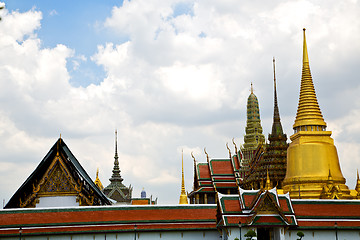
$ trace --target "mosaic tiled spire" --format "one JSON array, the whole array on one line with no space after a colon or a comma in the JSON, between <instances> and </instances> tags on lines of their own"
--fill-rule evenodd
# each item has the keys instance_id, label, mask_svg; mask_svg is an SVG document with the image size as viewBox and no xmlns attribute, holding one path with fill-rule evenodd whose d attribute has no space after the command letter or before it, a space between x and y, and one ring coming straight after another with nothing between
<instances>
[{"instance_id":1,"label":"mosaic tiled spire","mask_svg":"<svg viewBox=\"0 0 360 240\"><path fill-rule=\"evenodd\" d=\"M117 131L115 131L115 147L114 166L112 172L113 172L112 176L109 180L112 182L118 182L122 183L123 179L120 174L119 160L117 148Z\"/></svg>"}]
</instances>

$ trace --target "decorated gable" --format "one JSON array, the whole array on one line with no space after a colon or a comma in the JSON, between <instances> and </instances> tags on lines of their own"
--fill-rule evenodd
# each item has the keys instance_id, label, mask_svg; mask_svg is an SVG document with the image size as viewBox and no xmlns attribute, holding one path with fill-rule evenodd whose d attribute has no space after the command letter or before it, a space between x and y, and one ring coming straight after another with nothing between
<instances>
[{"instance_id":1,"label":"decorated gable","mask_svg":"<svg viewBox=\"0 0 360 240\"><path fill-rule=\"evenodd\" d=\"M109 200L105 196L94 183L60 137L58 140L33 172L16 192L5 206L5 208L19 208L48 207L71 206L106 205L110 204Z\"/></svg>"}]
</instances>

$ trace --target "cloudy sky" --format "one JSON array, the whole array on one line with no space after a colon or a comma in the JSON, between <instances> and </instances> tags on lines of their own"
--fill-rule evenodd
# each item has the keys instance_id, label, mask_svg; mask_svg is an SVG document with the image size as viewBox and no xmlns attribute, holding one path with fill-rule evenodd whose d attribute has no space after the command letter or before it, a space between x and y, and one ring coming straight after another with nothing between
<instances>
[{"instance_id":1,"label":"cloudy sky","mask_svg":"<svg viewBox=\"0 0 360 240\"><path fill-rule=\"evenodd\" d=\"M354 189L357 169L360 165L360 0L288 1L183 0L81 1L38 1L18 0L5 2L5 9L0 10L0 128L0 198L6 202L33 171L60 135L93 179L99 166L102 185L108 185L113 165L114 147L114 130L118 129L118 137L121 174L125 184L134 186L134 196L139 197L143 186L149 195L159 198L159 203L178 203L181 179L181 149L184 149L184 159L186 190L191 192L193 179L193 162L190 154L192 150L198 162L207 161L203 152L204 146L211 158L228 158L226 145L233 137L238 145L242 143L246 121L246 103L252 81L259 101L263 129L266 136L271 130L273 103L273 80L272 57L276 57L279 107L284 130L290 137L296 113L301 74L302 50L302 29L306 26L310 65L320 107L337 146L342 170L350 188Z\"/></svg>"}]
</instances>

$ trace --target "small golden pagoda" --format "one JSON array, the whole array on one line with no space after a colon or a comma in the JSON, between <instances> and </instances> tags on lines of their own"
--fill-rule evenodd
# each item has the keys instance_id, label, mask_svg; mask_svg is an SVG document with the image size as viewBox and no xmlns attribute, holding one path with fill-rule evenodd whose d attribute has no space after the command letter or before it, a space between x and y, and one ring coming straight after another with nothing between
<instances>
[{"instance_id":1,"label":"small golden pagoda","mask_svg":"<svg viewBox=\"0 0 360 240\"><path fill-rule=\"evenodd\" d=\"M99 172L99 168L97 168L96 174L96 178L94 182L97 187L102 191L104 188L98 176Z\"/></svg>"},{"instance_id":2,"label":"small golden pagoda","mask_svg":"<svg viewBox=\"0 0 360 240\"><path fill-rule=\"evenodd\" d=\"M304 28L303 39L303 63L299 102L295 122L293 126L294 134L290 137L291 141L287 153L287 169L285 178L283 184L283 190L290 193L291 198L305 198L309 199L330 198L339 198L346 199L351 198L350 191L345 184L346 181L342 174L334 141L331 137L331 131L326 131L326 124L321 113L317 99L310 69Z\"/></svg>"},{"instance_id":3,"label":"small golden pagoda","mask_svg":"<svg viewBox=\"0 0 360 240\"><path fill-rule=\"evenodd\" d=\"M182 179L181 192L179 202L179 204L188 204L187 195L185 191L184 176L183 160L183 150L182 153Z\"/></svg>"}]
</instances>

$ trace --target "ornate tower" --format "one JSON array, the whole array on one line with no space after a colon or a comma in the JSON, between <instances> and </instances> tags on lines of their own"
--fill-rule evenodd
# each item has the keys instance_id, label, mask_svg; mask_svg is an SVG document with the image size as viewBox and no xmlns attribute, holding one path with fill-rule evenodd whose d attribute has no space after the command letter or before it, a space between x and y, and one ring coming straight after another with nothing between
<instances>
[{"instance_id":1,"label":"ornate tower","mask_svg":"<svg viewBox=\"0 0 360 240\"><path fill-rule=\"evenodd\" d=\"M268 136L269 144L266 145L266 150L263 158L264 158L260 167L260 171L264 176L266 171L270 172L269 173L271 182L273 187L282 188L282 181L284 180L286 172L286 160L288 144L287 143L287 137L284 133L281 124L279 111L277 97L276 81L275 68L275 59L273 59L274 79L274 108L273 117L272 132Z\"/></svg>"},{"instance_id":2,"label":"ornate tower","mask_svg":"<svg viewBox=\"0 0 360 240\"><path fill-rule=\"evenodd\" d=\"M342 174L336 148L331 137L331 131L326 131L326 124L321 113L316 96L311 74L309 64L305 33L304 28L303 38L303 63L299 102L295 122L293 126L294 134L290 137L291 141L287 153L287 170L283 185L284 192L289 192L292 198L308 198L317 199L328 196L335 198L350 198L350 192L348 188L345 184L345 179Z\"/></svg>"},{"instance_id":3,"label":"ornate tower","mask_svg":"<svg viewBox=\"0 0 360 240\"><path fill-rule=\"evenodd\" d=\"M131 184L128 188L122 183L123 179L120 174L120 172L117 148L117 131L115 131L115 147L114 166L112 171L113 173L111 178L109 179L111 183L106 187L102 191L110 198L117 201L119 203L130 203L132 194L132 189Z\"/></svg>"},{"instance_id":4,"label":"ornate tower","mask_svg":"<svg viewBox=\"0 0 360 240\"><path fill-rule=\"evenodd\" d=\"M255 151L260 144L264 144L265 138L262 132L262 128L260 118L258 99L253 92L253 87L251 83L251 93L248 98L247 105L247 124L245 130L246 133L244 137L244 143L241 149L243 154L242 166L243 166L241 171L243 175L246 174L249 169Z\"/></svg>"},{"instance_id":5,"label":"ornate tower","mask_svg":"<svg viewBox=\"0 0 360 240\"><path fill-rule=\"evenodd\" d=\"M182 179L181 192L179 202L179 204L188 204L187 195L185 191L184 176L183 160L183 150L182 153Z\"/></svg>"}]
</instances>

